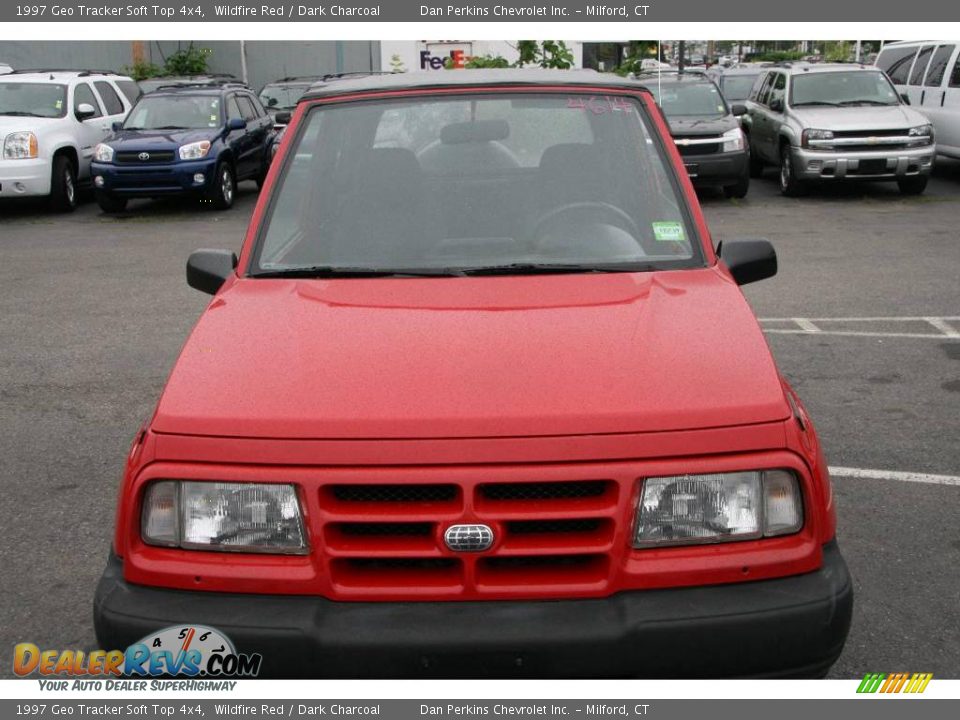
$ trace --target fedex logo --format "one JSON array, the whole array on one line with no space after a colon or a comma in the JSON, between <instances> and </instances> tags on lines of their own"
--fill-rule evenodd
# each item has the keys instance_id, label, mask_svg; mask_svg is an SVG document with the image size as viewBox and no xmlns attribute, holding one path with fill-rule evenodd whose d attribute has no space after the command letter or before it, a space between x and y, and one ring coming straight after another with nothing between
<instances>
[{"instance_id":1,"label":"fedex logo","mask_svg":"<svg viewBox=\"0 0 960 720\"><path fill-rule=\"evenodd\" d=\"M427 69L438 70L444 69L444 64L447 57L450 61L450 67L453 69L463 69L470 58L463 49L452 49L446 57L433 55L430 50L424 50L420 52L420 69L423 70Z\"/></svg>"}]
</instances>

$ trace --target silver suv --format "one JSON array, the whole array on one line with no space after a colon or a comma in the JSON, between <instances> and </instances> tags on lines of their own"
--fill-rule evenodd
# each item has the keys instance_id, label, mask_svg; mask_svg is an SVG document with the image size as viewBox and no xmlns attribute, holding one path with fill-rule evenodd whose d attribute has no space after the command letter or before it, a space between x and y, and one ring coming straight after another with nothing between
<instances>
[{"instance_id":1,"label":"silver suv","mask_svg":"<svg viewBox=\"0 0 960 720\"><path fill-rule=\"evenodd\" d=\"M765 164L779 166L781 191L786 195L799 195L810 181L865 180L895 180L903 194L920 194L925 189L935 156L933 129L927 118L908 106L884 73L873 67L847 64L786 64L769 68L758 78L749 97L743 127L749 138L751 175L759 178Z\"/></svg>"}]
</instances>

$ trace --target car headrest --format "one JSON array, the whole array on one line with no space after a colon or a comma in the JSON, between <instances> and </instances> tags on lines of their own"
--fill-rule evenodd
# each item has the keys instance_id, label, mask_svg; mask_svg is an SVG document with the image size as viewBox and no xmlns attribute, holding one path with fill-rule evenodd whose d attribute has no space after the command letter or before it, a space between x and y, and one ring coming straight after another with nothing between
<instances>
[{"instance_id":1,"label":"car headrest","mask_svg":"<svg viewBox=\"0 0 960 720\"><path fill-rule=\"evenodd\" d=\"M540 162L540 169L545 171L567 173L575 173L586 168L595 168L599 162L599 155L597 150L593 145L582 143L566 143L549 146L543 153Z\"/></svg>"},{"instance_id":2,"label":"car headrest","mask_svg":"<svg viewBox=\"0 0 960 720\"><path fill-rule=\"evenodd\" d=\"M357 162L356 171L366 182L372 181L378 184L405 183L419 179L422 175L422 171L414 153L410 149L400 148L375 148L366 151Z\"/></svg>"}]
</instances>

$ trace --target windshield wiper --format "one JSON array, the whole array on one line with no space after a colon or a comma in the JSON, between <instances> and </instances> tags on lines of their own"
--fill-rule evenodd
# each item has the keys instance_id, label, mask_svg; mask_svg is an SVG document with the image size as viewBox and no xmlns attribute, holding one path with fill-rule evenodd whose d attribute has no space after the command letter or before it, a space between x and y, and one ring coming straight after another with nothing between
<instances>
[{"instance_id":1,"label":"windshield wiper","mask_svg":"<svg viewBox=\"0 0 960 720\"><path fill-rule=\"evenodd\" d=\"M4 111L0 112L0 115L6 116L27 117L50 117L44 115L27 111L22 111L13 110L9 111Z\"/></svg>"},{"instance_id":2,"label":"windshield wiper","mask_svg":"<svg viewBox=\"0 0 960 720\"><path fill-rule=\"evenodd\" d=\"M637 272L654 269L651 263L586 264L530 263L513 263L505 265L465 268L461 271L467 276L519 275L591 273Z\"/></svg>"},{"instance_id":3,"label":"windshield wiper","mask_svg":"<svg viewBox=\"0 0 960 720\"><path fill-rule=\"evenodd\" d=\"M824 101L805 101L807 102L793 103L792 104L793 107L811 106L831 106L836 107L841 106L837 103L830 102Z\"/></svg>"},{"instance_id":4,"label":"windshield wiper","mask_svg":"<svg viewBox=\"0 0 960 720\"><path fill-rule=\"evenodd\" d=\"M869 99L860 99L858 100L854 100L844 101L839 104L843 106L864 105L889 106L898 104Z\"/></svg>"},{"instance_id":5,"label":"windshield wiper","mask_svg":"<svg viewBox=\"0 0 960 720\"><path fill-rule=\"evenodd\" d=\"M149 129L158 130L185 130L190 128L183 126L175 126L170 125L166 126L161 126Z\"/></svg>"},{"instance_id":6,"label":"windshield wiper","mask_svg":"<svg viewBox=\"0 0 960 720\"><path fill-rule=\"evenodd\" d=\"M391 269L360 267L317 266L307 266L263 271L250 275L257 278L365 278L388 277L446 277L463 276L463 272L449 268L425 269Z\"/></svg>"}]
</instances>

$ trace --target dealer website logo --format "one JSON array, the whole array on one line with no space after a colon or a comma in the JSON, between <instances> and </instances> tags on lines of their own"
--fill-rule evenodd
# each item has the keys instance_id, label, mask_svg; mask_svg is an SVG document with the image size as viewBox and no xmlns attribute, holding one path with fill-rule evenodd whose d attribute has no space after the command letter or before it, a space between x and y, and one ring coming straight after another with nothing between
<instances>
[{"instance_id":1,"label":"dealer website logo","mask_svg":"<svg viewBox=\"0 0 960 720\"><path fill-rule=\"evenodd\" d=\"M95 650L88 653L77 650L42 650L34 643L20 643L15 646L13 668L15 675L22 677L36 672L43 676L166 677L256 677L260 672L262 655L238 653L231 640L223 633L209 626L197 625L179 625L169 627L147 636L123 650Z\"/></svg>"},{"instance_id":2,"label":"dealer website logo","mask_svg":"<svg viewBox=\"0 0 960 720\"><path fill-rule=\"evenodd\" d=\"M914 694L923 693L933 677L932 673L894 673L890 674L880 673L867 673L857 689L856 693L907 693Z\"/></svg>"}]
</instances>

